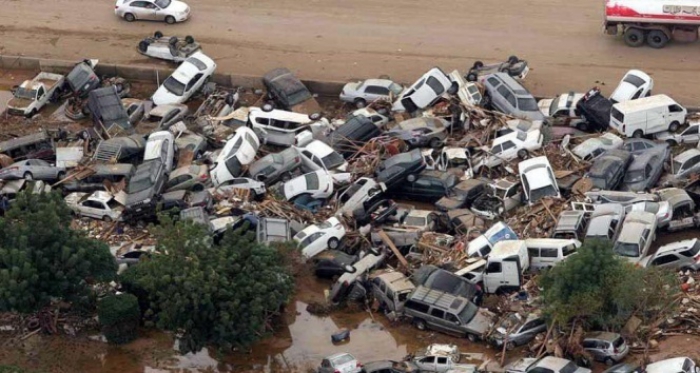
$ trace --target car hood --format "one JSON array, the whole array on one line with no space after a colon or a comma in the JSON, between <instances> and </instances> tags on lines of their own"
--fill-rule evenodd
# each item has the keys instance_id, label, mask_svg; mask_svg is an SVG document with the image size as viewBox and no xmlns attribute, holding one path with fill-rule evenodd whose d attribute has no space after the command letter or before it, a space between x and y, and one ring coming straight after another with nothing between
<instances>
[{"instance_id":1,"label":"car hood","mask_svg":"<svg viewBox=\"0 0 700 373\"><path fill-rule=\"evenodd\" d=\"M622 102L630 100L635 93L639 88L631 84L626 82L621 82L620 84L610 96L610 100L613 102Z\"/></svg>"},{"instance_id":2,"label":"car hood","mask_svg":"<svg viewBox=\"0 0 700 373\"><path fill-rule=\"evenodd\" d=\"M186 3L179 1L175 0L171 2L172 3L168 6L167 10L175 13L182 13L186 11L189 7Z\"/></svg>"},{"instance_id":3,"label":"car hood","mask_svg":"<svg viewBox=\"0 0 700 373\"><path fill-rule=\"evenodd\" d=\"M549 116L549 113L552 103L553 105L554 99L543 99L538 102L538 106L540 110L541 113L545 116Z\"/></svg>"},{"instance_id":4,"label":"car hood","mask_svg":"<svg viewBox=\"0 0 700 373\"><path fill-rule=\"evenodd\" d=\"M64 199L67 205L77 205L77 203L88 193L77 192L67 195Z\"/></svg>"},{"instance_id":5,"label":"car hood","mask_svg":"<svg viewBox=\"0 0 700 373\"><path fill-rule=\"evenodd\" d=\"M668 131L664 131L662 132L657 133L653 136L658 140L667 140L672 139L674 140L681 137L679 134L676 134Z\"/></svg>"},{"instance_id":6,"label":"car hood","mask_svg":"<svg viewBox=\"0 0 700 373\"><path fill-rule=\"evenodd\" d=\"M492 326L492 321L495 315L491 312L486 309L480 308L479 309L473 319L469 322L467 326L475 332L483 336Z\"/></svg>"},{"instance_id":7,"label":"car hood","mask_svg":"<svg viewBox=\"0 0 700 373\"><path fill-rule=\"evenodd\" d=\"M8 108L17 109L24 109L28 107L34 100L23 98L19 98L15 97L15 98L10 99L7 105Z\"/></svg>"},{"instance_id":8,"label":"car hood","mask_svg":"<svg viewBox=\"0 0 700 373\"><path fill-rule=\"evenodd\" d=\"M182 103L184 101L184 97L176 95L168 91L162 84L153 95L152 100L155 105L159 105L178 104Z\"/></svg>"}]
</instances>

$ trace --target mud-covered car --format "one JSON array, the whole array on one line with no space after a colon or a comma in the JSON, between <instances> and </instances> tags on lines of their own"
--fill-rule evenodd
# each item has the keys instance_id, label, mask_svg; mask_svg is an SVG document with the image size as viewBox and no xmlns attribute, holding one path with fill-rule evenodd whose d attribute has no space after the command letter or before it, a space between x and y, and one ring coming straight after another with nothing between
<instances>
[{"instance_id":1,"label":"mud-covered car","mask_svg":"<svg viewBox=\"0 0 700 373\"><path fill-rule=\"evenodd\" d=\"M526 77L529 71L529 67L527 61L520 59L516 56L510 56L507 60L503 62L485 65L482 61L476 61L469 70L466 76L465 75L466 80L471 82L476 81L479 76L493 73L502 72L508 73L511 77L522 80Z\"/></svg>"},{"instance_id":2,"label":"mud-covered car","mask_svg":"<svg viewBox=\"0 0 700 373\"><path fill-rule=\"evenodd\" d=\"M156 31L152 37L148 37L141 40L138 45L137 50L140 54L154 58L171 61L178 63L182 62L196 52L201 50L201 46L192 36L188 35L183 38L179 38L176 36L164 36L162 32Z\"/></svg>"},{"instance_id":3,"label":"mud-covered car","mask_svg":"<svg viewBox=\"0 0 700 373\"><path fill-rule=\"evenodd\" d=\"M516 181L511 181L507 179L498 179L488 185L489 189L487 193L480 195L472 204L470 208L475 214L489 220L493 220L504 213L522 205L524 200L521 183Z\"/></svg>"}]
</instances>

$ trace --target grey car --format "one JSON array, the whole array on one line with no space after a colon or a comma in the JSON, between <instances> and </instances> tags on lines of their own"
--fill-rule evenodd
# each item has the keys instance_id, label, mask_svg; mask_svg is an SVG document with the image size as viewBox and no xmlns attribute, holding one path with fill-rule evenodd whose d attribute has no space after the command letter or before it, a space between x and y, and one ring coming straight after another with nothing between
<instances>
[{"instance_id":1,"label":"grey car","mask_svg":"<svg viewBox=\"0 0 700 373\"><path fill-rule=\"evenodd\" d=\"M644 258L639 264L646 267L651 266L656 266L676 270L690 270L695 271L700 270L700 263L697 262L700 258L700 240L696 238L671 243L660 247L655 254Z\"/></svg>"},{"instance_id":2,"label":"grey car","mask_svg":"<svg viewBox=\"0 0 700 373\"><path fill-rule=\"evenodd\" d=\"M547 327L545 319L541 315L533 314L524 316L517 313L513 313L504 317L501 321L499 327L494 331L490 337L491 342L500 348L506 343L506 349L510 350L518 346L523 345L531 341L539 334L546 331Z\"/></svg>"},{"instance_id":3,"label":"grey car","mask_svg":"<svg viewBox=\"0 0 700 373\"><path fill-rule=\"evenodd\" d=\"M636 192L650 189L656 185L663 171L663 166L668 154L668 148L663 148L659 147L648 151L635 157L628 168L623 180L622 185L620 189L624 191L632 191Z\"/></svg>"},{"instance_id":4,"label":"grey car","mask_svg":"<svg viewBox=\"0 0 700 373\"><path fill-rule=\"evenodd\" d=\"M636 156L646 152L651 149L660 148L669 149L669 144L664 142L656 142L648 139L640 138L629 138L624 140L621 149L630 152L634 156Z\"/></svg>"},{"instance_id":5,"label":"grey car","mask_svg":"<svg viewBox=\"0 0 700 373\"><path fill-rule=\"evenodd\" d=\"M442 146L447 136L446 130L450 124L445 120L441 118L431 117L419 117L400 122L397 127L386 133L387 136L398 138L405 141L410 147L425 147L438 148Z\"/></svg>"},{"instance_id":6,"label":"grey car","mask_svg":"<svg viewBox=\"0 0 700 373\"><path fill-rule=\"evenodd\" d=\"M700 171L700 150L695 148L691 148L674 157L671 163L671 171L670 176L665 184L672 184L678 181L686 179L692 174Z\"/></svg>"},{"instance_id":7,"label":"grey car","mask_svg":"<svg viewBox=\"0 0 700 373\"><path fill-rule=\"evenodd\" d=\"M208 167L205 165L197 165L193 164L191 165L178 168L172 172L165 186L166 192L181 190L185 190L200 191L204 190L205 186L209 184L209 176Z\"/></svg>"},{"instance_id":8,"label":"grey car","mask_svg":"<svg viewBox=\"0 0 700 373\"><path fill-rule=\"evenodd\" d=\"M621 204L615 203L596 204L594 210L591 215L587 230L586 229L585 239L598 239L605 240L611 243L615 242L619 235L626 212L625 208Z\"/></svg>"},{"instance_id":9,"label":"grey car","mask_svg":"<svg viewBox=\"0 0 700 373\"><path fill-rule=\"evenodd\" d=\"M16 162L0 170L0 180L12 180L16 179L37 180L61 180L66 174L65 168L60 167L56 167L43 160L37 159L30 159Z\"/></svg>"},{"instance_id":10,"label":"grey car","mask_svg":"<svg viewBox=\"0 0 700 373\"><path fill-rule=\"evenodd\" d=\"M269 154L251 164L248 170L252 178L262 182L269 186L281 180L286 182L292 178L292 172L302 165L302 161L297 149L290 147L278 153Z\"/></svg>"},{"instance_id":11,"label":"grey car","mask_svg":"<svg viewBox=\"0 0 700 373\"><path fill-rule=\"evenodd\" d=\"M631 154L621 150L614 149L606 152L594 161L586 176L592 181L593 187L602 190L615 190L620 184L625 174L626 169L632 160Z\"/></svg>"},{"instance_id":12,"label":"grey car","mask_svg":"<svg viewBox=\"0 0 700 373\"><path fill-rule=\"evenodd\" d=\"M620 334L608 332L592 332L584 335L583 346L584 350L591 354L595 360L604 362L610 366L624 359L629 352L629 348Z\"/></svg>"},{"instance_id":13,"label":"grey car","mask_svg":"<svg viewBox=\"0 0 700 373\"><path fill-rule=\"evenodd\" d=\"M545 117L539 109L536 101L530 92L514 79L506 73L496 73L487 75L480 79L486 90L483 101L485 106L492 106L493 108L506 114L530 120L537 120L544 121Z\"/></svg>"}]
</instances>

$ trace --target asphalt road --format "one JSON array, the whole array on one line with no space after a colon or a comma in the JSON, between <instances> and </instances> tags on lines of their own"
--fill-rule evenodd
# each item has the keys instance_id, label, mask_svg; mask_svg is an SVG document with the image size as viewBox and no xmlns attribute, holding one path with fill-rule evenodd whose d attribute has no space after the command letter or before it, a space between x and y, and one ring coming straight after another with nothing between
<instances>
[{"instance_id":1,"label":"asphalt road","mask_svg":"<svg viewBox=\"0 0 700 373\"><path fill-rule=\"evenodd\" d=\"M185 23L171 26L152 22L127 23L113 15L114 2L106 0L0 0L0 53L67 59L96 58L115 63L155 64L136 52L137 41L159 29L167 35L192 35L203 44L205 52L216 59L220 70L244 74L259 75L274 67L287 66L303 78L341 81L387 74L398 81L411 82L431 66L438 65L445 70L466 69L476 60L495 62L514 54L529 61L532 69L525 83L536 95L551 95L571 91L585 91L596 84L609 94L627 69L639 68L651 74L656 80L655 93L665 92L688 106L696 106L700 98L697 76L700 72L700 44L673 44L659 51L646 47L635 49L625 46L621 39L602 34L603 1L538 0L528 1L504 0L497 1L449 0L435 2L411 0L353 0L189 0L194 15Z\"/></svg>"}]
</instances>

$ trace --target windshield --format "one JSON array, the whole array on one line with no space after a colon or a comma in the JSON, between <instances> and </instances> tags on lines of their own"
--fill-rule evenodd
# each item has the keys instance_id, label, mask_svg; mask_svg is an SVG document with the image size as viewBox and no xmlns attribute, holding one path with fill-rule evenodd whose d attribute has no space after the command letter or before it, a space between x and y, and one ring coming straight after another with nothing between
<instances>
[{"instance_id":1,"label":"windshield","mask_svg":"<svg viewBox=\"0 0 700 373\"><path fill-rule=\"evenodd\" d=\"M389 91L390 89L391 93L398 96L403 91L403 87L401 85L394 83L393 83L389 86Z\"/></svg>"},{"instance_id":2,"label":"windshield","mask_svg":"<svg viewBox=\"0 0 700 373\"><path fill-rule=\"evenodd\" d=\"M674 174L679 172L681 168L682 164L683 163L674 160L672 163L672 171Z\"/></svg>"},{"instance_id":3,"label":"windshield","mask_svg":"<svg viewBox=\"0 0 700 373\"><path fill-rule=\"evenodd\" d=\"M152 185L150 177L146 176L146 177L136 179L132 179L129 183L127 191L128 194L138 193L147 189Z\"/></svg>"},{"instance_id":4,"label":"windshield","mask_svg":"<svg viewBox=\"0 0 700 373\"><path fill-rule=\"evenodd\" d=\"M641 85L645 84L645 80L637 76L631 74L624 77L623 81L633 85L633 86L638 87L643 86Z\"/></svg>"},{"instance_id":5,"label":"windshield","mask_svg":"<svg viewBox=\"0 0 700 373\"><path fill-rule=\"evenodd\" d=\"M593 187L598 188L603 190L607 189L607 183L605 178L603 177L598 177L590 175L589 174L589 179L592 181Z\"/></svg>"},{"instance_id":6,"label":"windshield","mask_svg":"<svg viewBox=\"0 0 700 373\"><path fill-rule=\"evenodd\" d=\"M406 217L404 221L404 225L411 226L422 226L426 225L426 219L422 217L409 216L407 217Z\"/></svg>"},{"instance_id":7,"label":"windshield","mask_svg":"<svg viewBox=\"0 0 700 373\"><path fill-rule=\"evenodd\" d=\"M333 152L322 158L321 160L324 165L327 169L332 169L338 166L339 166L345 162L345 160L341 155L334 151Z\"/></svg>"},{"instance_id":8,"label":"windshield","mask_svg":"<svg viewBox=\"0 0 700 373\"><path fill-rule=\"evenodd\" d=\"M478 307L471 302L468 302L464 309L460 312L459 317L462 322L466 324L470 322L475 316L478 310Z\"/></svg>"},{"instance_id":9,"label":"windshield","mask_svg":"<svg viewBox=\"0 0 700 373\"><path fill-rule=\"evenodd\" d=\"M518 109L522 111L537 111L539 110L537 104L533 98L518 98Z\"/></svg>"},{"instance_id":10,"label":"windshield","mask_svg":"<svg viewBox=\"0 0 700 373\"><path fill-rule=\"evenodd\" d=\"M164 87L170 92L178 96L182 96L184 92L185 86L185 84L181 83L171 76L166 79L166 80L163 84Z\"/></svg>"},{"instance_id":11,"label":"windshield","mask_svg":"<svg viewBox=\"0 0 700 373\"><path fill-rule=\"evenodd\" d=\"M577 365L573 362L570 362L560 370L560 373L573 373L578 370L578 369Z\"/></svg>"},{"instance_id":12,"label":"windshield","mask_svg":"<svg viewBox=\"0 0 700 373\"><path fill-rule=\"evenodd\" d=\"M428 77L428 78L426 82L432 89L435 93L437 95L441 95L444 93L445 89L443 85L435 78L435 77L432 76Z\"/></svg>"},{"instance_id":13,"label":"windshield","mask_svg":"<svg viewBox=\"0 0 700 373\"><path fill-rule=\"evenodd\" d=\"M20 87L15 91L15 96L19 98L31 99L33 100L36 96L36 90L28 90L22 87Z\"/></svg>"},{"instance_id":14,"label":"windshield","mask_svg":"<svg viewBox=\"0 0 700 373\"><path fill-rule=\"evenodd\" d=\"M284 158L282 155L275 153L276 154L272 154L272 159L274 163L279 164L284 164Z\"/></svg>"},{"instance_id":15,"label":"windshield","mask_svg":"<svg viewBox=\"0 0 700 373\"><path fill-rule=\"evenodd\" d=\"M240 162L236 156L230 158L225 161L225 164L230 174L235 177L236 176L240 175L242 172L242 166Z\"/></svg>"},{"instance_id":16,"label":"windshield","mask_svg":"<svg viewBox=\"0 0 700 373\"><path fill-rule=\"evenodd\" d=\"M328 229L332 227L332 224L328 221L323 221L325 222L318 223L317 226L320 229Z\"/></svg>"},{"instance_id":17,"label":"windshield","mask_svg":"<svg viewBox=\"0 0 700 373\"><path fill-rule=\"evenodd\" d=\"M557 195L557 192L553 186L549 185L541 188L535 189L530 191L530 202L533 203L544 197L549 196L553 196Z\"/></svg>"},{"instance_id":18,"label":"windshield","mask_svg":"<svg viewBox=\"0 0 700 373\"><path fill-rule=\"evenodd\" d=\"M634 170L632 171L628 171L624 178L625 182L639 182L644 180L644 170Z\"/></svg>"},{"instance_id":19,"label":"windshield","mask_svg":"<svg viewBox=\"0 0 700 373\"><path fill-rule=\"evenodd\" d=\"M554 99L549 109L549 116L553 116L561 107L561 103L562 101L566 102L566 96L562 95L561 95Z\"/></svg>"},{"instance_id":20,"label":"windshield","mask_svg":"<svg viewBox=\"0 0 700 373\"><path fill-rule=\"evenodd\" d=\"M626 257L640 257L640 249L638 244L632 243L617 242L614 247L614 252L619 255Z\"/></svg>"},{"instance_id":21,"label":"windshield","mask_svg":"<svg viewBox=\"0 0 700 373\"><path fill-rule=\"evenodd\" d=\"M155 3L155 4L161 8L166 8L171 4L171 0L156 0Z\"/></svg>"}]
</instances>

